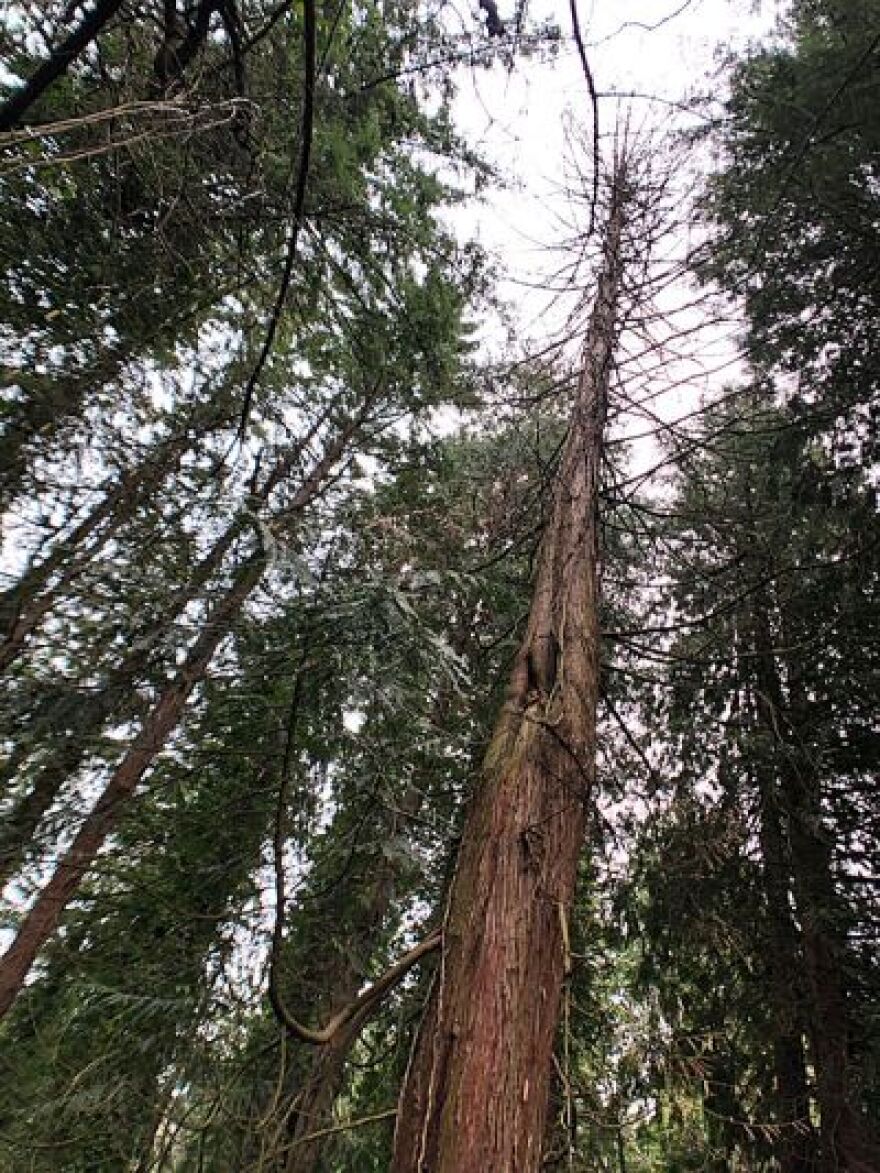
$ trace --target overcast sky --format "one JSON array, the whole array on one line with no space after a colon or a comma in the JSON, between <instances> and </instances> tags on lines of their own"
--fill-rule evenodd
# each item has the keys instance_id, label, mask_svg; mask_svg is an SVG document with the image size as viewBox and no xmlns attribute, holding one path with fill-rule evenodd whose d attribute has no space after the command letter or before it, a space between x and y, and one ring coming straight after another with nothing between
<instances>
[{"instance_id":1,"label":"overcast sky","mask_svg":"<svg viewBox=\"0 0 880 1173\"><path fill-rule=\"evenodd\" d=\"M462 71L456 113L459 123L510 178L511 188L494 194L483 206L463 213L457 226L464 235L475 236L500 256L503 274L502 293L514 305L530 346L538 345L561 326L561 308L547 309L547 300L531 290L560 259L547 254L566 235L563 221L572 219L563 193L570 164L570 129L573 119L591 122L588 93L571 32L571 18L567 0L535 0L528 9L531 20L553 19L562 30L562 44L555 60L518 60L511 71L500 64L490 69ZM674 104L694 94L724 97L723 51L770 35L781 5L766 1L759 6L749 0L624 0L613 3L581 0L578 17L599 94L636 94L627 101L634 124L642 127L681 125L686 117ZM694 377L650 405L666 419L675 419L698 405L701 396L711 397L735 371L737 323L709 326L691 339L687 366L674 372L670 365L644 393L656 395L661 377L678 384L684 370ZM600 98L600 132L610 136L621 103L613 97ZM667 294L670 304L693 301L693 290L682 287ZM645 430L645 420L631 419L625 424L628 434ZM642 446L636 460L640 466L652 462L650 446ZM510 18L514 0L498 0L501 18ZM683 256L689 243L685 224L675 245ZM480 20L475 3L472 14L462 7L461 20ZM695 186L694 176L683 181L683 195Z\"/></svg>"},{"instance_id":2,"label":"overcast sky","mask_svg":"<svg viewBox=\"0 0 880 1173\"><path fill-rule=\"evenodd\" d=\"M642 94L630 101L635 117L652 121L675 109L645 100L655 96L673 103L693 94L723 94L723 73L717 55L724 46L739 47L766 34L774 25L778 4L765 2L759 8L750 0L620 0L614 3L581 1L578 15L598 91ZM502 66L462 74L456 115L475 141L525 186L517 197L493 201L493 213L484 215L484 226L510 218L513 235L539 227L543 218L534 208L557 190L564 170L566 114L589 117L588 94L571 34L571 18L567 0L535 0L529 7L529 18L554 20L562 29L562 44L554 61L520 60L511 72ZM616 101L604 96L599 103L604 132L613 124ZM500 0L500 15L507 16L513 0Z\"/></svg>"}]
</instances>

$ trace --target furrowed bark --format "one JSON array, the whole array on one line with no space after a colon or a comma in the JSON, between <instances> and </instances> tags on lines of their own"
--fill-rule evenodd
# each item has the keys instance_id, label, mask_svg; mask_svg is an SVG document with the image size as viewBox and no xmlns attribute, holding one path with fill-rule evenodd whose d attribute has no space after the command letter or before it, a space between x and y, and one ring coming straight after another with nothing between
<instances>
[{"instance_id":1,"label":"furrowed bark","mask_svg":"<svg viewBox=\"0 0 880 1173\"><path fill-rule=\"evenodd\" d=\"M608 386L615 338L626 183L625 163L617 164L603 265L590 322L570 429L561 460L551 517L543 538L528 628L513 670L508 695L484 762L480 785L471 801L447 908L440 968L418 1035L399 1105L392 1173L461 1173L465 1170L491 1170L495 1173L533 1173L540 1165L554 1039L567 958L567 924L582 843L585 808L594 776L596 710L599 681L599 580L598 487Z\"/></svg>"},{"instance_id":2,"label":"furrowed bark","mask_svg":"<svg viewBox=\"0 0 880 1173\"><path fill-rule=\"evenodd\" d=\"M332 1109L342 1087L345 1065L351 1051L366 1023L364 1019L354 1019L343 1027L331 1041L320 1048L289 1109L286 1141L276 1167L278 1173L315 1173L326 1143L326 1137L309 1138L326 1127L332 1117Z\"/></svg>"},{"instance_id":3,"label":"furrowed bark","mask_svg":"<svg viewBox=\"0 0 880 1173\"><path fill-rule=\"evenodd\" d=\"M212 611L182 665L153 708L128 752L110 777L102 793L22 923L11 946L0 960L0 1019L5 1015L20 991L38 953L57 928L64 909L71 900L147 769L151 766L181 718L192 690L204 677L215 652L263 575L266 558L260 549L240 566L225 596ZM284 517L306 506L318 495L366 414L367 406L362 413L341 427L283 512ZM290 456L278 463L266 483L273 489L290 469Z\"/></svg>"}]
</instances>

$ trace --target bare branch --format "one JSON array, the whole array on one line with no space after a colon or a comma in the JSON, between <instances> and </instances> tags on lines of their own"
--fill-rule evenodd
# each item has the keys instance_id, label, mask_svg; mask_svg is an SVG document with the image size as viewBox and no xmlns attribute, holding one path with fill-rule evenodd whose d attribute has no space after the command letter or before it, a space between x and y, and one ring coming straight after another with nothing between
<instances>
[{"instance_id":1,"label":"bare branch","mask_svg":"<svg viewBox=\"0 0 880 1173\"><path fill-rule=\"evenodd\" d=\"M588 59L580 25L577 9L577 0L570 0L570 8L573 32L590 98L593 119L593 175L589 222L587 236L592 236L594 230L596 213L598 205L600 160L599 147L599 122L598 95L592 70Z\"/></svg>"}]
</instances>

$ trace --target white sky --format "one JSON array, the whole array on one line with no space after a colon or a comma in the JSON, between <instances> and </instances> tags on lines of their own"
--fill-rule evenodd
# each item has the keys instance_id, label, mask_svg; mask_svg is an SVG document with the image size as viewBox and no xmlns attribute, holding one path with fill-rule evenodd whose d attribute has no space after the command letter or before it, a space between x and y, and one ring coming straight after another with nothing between
<instances>
[{"instance_id":1,"label":"white sky","mask_svg":"<svg viewBox=\"0 0 880 1173\"><path fill-rule=\"evenodd\" d=\"M511 73L499 64L491 70L462 71L455 117L487 154L523 185L520 191L495 198L480 218L480 234L487 244L502 244L506 255L529 264L529 239L546 240L545 229L552 226L549 211L563 177L566 148L564 128L568 113L590 121L588 94L571 33L571 20L567 0L538 0L528 8L532 20L553 19L562 29L562 44L555 61L519 60ZM764 3L758 12L751 0L621 0L615 3L580 2L580 23L598 92L635 93L674 102L696 93L723 96L722 70L716 56L721 46L741 47L771 30L779 5ZM634 98L631 103L635 118L657 119L671 108ZM608 132L614 124L616 101L607 97L600 100L601 131ZM513 0L500 0L501 17L507 17Z\"/></svg>"},{"instance_id":2,"label":"white sky","mask_svg":"<svg viewBox=\"0 0 880 1173\"><path fill-rule=\"evenodd\" d=\"M553 20L563 32L558 55L551 61L518 59L511 71L500 63L489 69L461 70L455 117L468 136L511 179L508 189L493 193L485 204L457 214L457 232L477 239L500 258L503 297L515 307L524 343L539 347L554 336L571 304L548 309L547 298L533 289L562 259L549 253L570 232L571 214L564 192L571 154L568 141L572 119L590 126L592 117L587 89L572 35L568 0L534 0L528 11L531 20ZM771 33L782 5L775 0L758 5L747 0L620 0L616 3L579 0L579 21L598 93L636 95L627 102L635 128L696 124L674 104L696 94L724 98L724 69L719 56L725 49L738 49ZM690 354L686 367L665 366L661 378L676 383L686 374L688 383L650 403L664 419L675 419L698 406L701 396L711 396L735 371L724 366L735 361L737 323L711 326L689 340ZM616 97L600 97L600 136L611 135L621 103ZM682 286L667 293L666 306L692 301L693 290ZM653 462L653 446L644 443L634 455L639 468ZM462 27L482 22L475 3L471 12L461 7ZM631 418L624 425L627 435L646 431L646 419ZM498 0L501 19L511 18L514 0ZM690 244L685 231L672 245L682 257ZM684 179L683 195L694 189L699 176ZM642 394L657 394L657 388L646 383ZM691 329L696 318L691 312L686 323Z\"/></svg>"}]
</instances>

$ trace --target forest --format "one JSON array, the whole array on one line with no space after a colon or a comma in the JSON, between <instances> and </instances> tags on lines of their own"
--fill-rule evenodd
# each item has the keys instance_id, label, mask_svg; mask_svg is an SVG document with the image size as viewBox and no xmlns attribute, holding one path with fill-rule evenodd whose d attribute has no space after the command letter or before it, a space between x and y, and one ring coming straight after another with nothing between
<instances>
[{"instance_id":1,"label":"forest","mask_svg":"<svg viewBox=\"0 0 880 1173\"><path fill-rule=\"evenodd\" d=\"M779 0L761 37L716 47L712 88L684 78L675 100L622 91L594 26L608 5L558 4L547 17L514 0L14 0L0 21L0 1173L880 1173L880 446L880 0ZM571 72L565 219L540 225L556 239L530 289L511 285L511 259L478 229L518 188L462 111L475 78L493 94L566 63ZM652 42L670 21L701 21L701 1L632 2L612 7Z\"/></svg>"}]
</instances>

